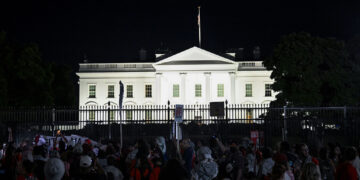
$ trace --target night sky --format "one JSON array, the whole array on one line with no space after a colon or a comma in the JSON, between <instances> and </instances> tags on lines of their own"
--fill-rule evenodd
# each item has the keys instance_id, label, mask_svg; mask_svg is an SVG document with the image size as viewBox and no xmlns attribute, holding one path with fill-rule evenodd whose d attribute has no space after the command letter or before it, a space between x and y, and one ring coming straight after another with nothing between
<instances>
[{"instance_id":1,"label":"night sky","mask_svg":"<svg viewBox=\"0 0 360 180\"><path fill-rule=\"evenodd\" d=\"M197 13L197 8L199 1L192 0L140 1L100 1L90 0L86 1L70 0L35 0L21 1L0 1L0 30L5 30L10 38L21 43L33 42L38 44L43 55L43 60L75 65L83 60L83 55L86 54L90 62L123 62L138 61L138 51L143 47L150 55L163 44L175 52L186 49L198 44ZM317 36L330 37L346 40L360 33L360 0L334 2L323 0L290 0L284 1L280 0L224 1L206 0L201 2L202 45L204 49L219 53L231 48L245 47L245 51L250 51L256 45L260 46L263 54L268 55L281 36L293 32L305 31Z\"/></svg>"}]
</instances>

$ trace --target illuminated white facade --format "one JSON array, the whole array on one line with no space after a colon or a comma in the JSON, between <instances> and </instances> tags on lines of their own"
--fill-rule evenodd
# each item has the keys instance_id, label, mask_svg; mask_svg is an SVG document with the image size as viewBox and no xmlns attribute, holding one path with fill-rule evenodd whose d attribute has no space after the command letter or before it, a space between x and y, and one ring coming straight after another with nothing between
<instances>
[{"instance_id":1,"label":"illuminated white facade","mask_svg":"<svg viewBox=\"0 0 360 180\"><path fill-rule=\"evenodd\" d=\"M212 101L223 101L227 100L231 104L266 104L275 99L275 93L269 88L273 81L270 77L271 71L267 71L263 66L261 61L241 61L239 62L231 60L231 54L224 56L217 55L203 49L197 47L193 47L174 55L170 56L163 55L158 57L159 61L152 63L81 63L78 74L79 78L79 105L106 105L109 101L113 105L118 105L119 101L119 80L124 84L124 105L164 105L169 101L173 104L207 104Z\"/></svg>"}]
</instances>

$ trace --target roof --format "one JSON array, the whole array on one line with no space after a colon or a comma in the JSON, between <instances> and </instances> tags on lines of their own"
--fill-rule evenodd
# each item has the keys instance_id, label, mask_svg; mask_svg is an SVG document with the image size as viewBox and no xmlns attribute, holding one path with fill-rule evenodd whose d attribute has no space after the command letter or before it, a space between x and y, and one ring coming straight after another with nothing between
<instances>
[{"instance_id":1,"label":"roof","mask_svg":"<svg viewBox=\"0 0 360 180\"><path fill-rule=\"evenodd\" d=\"M236 62L232 60L205 50L195 46L193 47L173 55L169 55L164 57L162 55L162 60L161 60L157 62L153 64L155 65L191 65L200 64L198 65L207 64L233 64Z\"/></svg>"}]
</instances>

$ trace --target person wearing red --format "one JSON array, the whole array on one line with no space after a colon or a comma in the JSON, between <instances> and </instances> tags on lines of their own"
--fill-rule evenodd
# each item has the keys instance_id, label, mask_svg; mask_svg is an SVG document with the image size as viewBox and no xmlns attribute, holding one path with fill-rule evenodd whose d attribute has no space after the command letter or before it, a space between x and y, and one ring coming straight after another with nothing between
<instances>
[{"instance_id":1,"label":"person wearing red","mask_svg":"<svg viewBox=\"0 0 360 180\"><path fill-rule=\"evenodd\" d=\"M157 180L158 178L159 170L154 170L154 166L150 158L150 148L146 141L141 139L137 143L138 153L137 151L136 158L131 162L130 169L130 180L140 180L144 179L153 180Z\"/></svg>"},{"instance_id":2,"label":"person wearing red","mask_svg":"<svg viewBox=\"0 0 360 180\"><path fill-rule=\"evenodd\" d=\"M358 175L356 170L352 163L355 160L356 156L356 150L354 147L350 147L345 150L345 160L343 163L339 164L337 168L336 167L335 180L356 180L358 179Z\"/></svg>"}]
</instances>

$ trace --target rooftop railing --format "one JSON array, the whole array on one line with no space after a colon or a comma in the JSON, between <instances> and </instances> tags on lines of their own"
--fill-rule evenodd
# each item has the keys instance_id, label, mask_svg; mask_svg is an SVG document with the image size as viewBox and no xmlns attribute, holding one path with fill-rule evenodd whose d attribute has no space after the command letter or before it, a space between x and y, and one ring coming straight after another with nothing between
<instances>
[{"instance_id":1,"label":"rooftop railing","mask_svg":"<svg viewBox=\"0 0 360 180\"><path fill-rule=\"evenodd\" d=\"M80 64L79 72L93 71L134 71L138 70L145 71L154 70L152 63L83 63L85 64Z\"/></svg>"}]
</instances>

